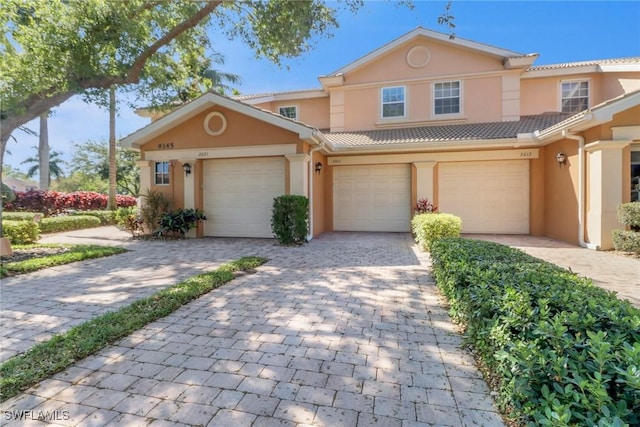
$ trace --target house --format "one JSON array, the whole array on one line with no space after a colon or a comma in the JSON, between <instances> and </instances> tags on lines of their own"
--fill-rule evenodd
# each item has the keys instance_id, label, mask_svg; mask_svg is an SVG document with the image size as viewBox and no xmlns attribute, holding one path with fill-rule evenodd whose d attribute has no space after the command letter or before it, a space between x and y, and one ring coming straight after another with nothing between
<instances>
[{"instance_id":1,"label":"house","mask_svg":"<svg viewBox=\"0 0 640 427\"><path fill-rule=\"evenodd\" d=\"M142 188L161 190L179 207L204 209L209 219L197 229L197 236L271 237L270 220L273 197L283 194L301 194L310 198L310 237L329 231L375 231L408 232L417 199L431 199L440 210L462 217L464 233L532 234L602 249L611 248L611 230L621 227L615 216L618 204L638 199L640 168L640 57L535 66L536 54L524 54L442 34L419 27L332 73L319 77L319 89L242 96L232 99L211 92L172 111L122 140L122 145L141 151Z\"/></svg>"}]
</instances>

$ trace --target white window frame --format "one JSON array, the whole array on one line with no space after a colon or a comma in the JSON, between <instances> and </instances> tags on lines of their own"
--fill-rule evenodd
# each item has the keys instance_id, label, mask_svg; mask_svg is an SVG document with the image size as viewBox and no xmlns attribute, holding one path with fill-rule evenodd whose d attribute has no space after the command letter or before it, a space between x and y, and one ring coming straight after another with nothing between
<instances>
[{"instance_id":1,"label":"white window frame","mask_svg":"<svg viewBox=\"0 0 640 427\"><path fill-rule=\"evenodd\" d=\"M154 185L161 186L166 186L170 185L171 181L170 176L170 161L156 161L154 165ZM158 171L158 165L166 165L166 172L162 171ZM164 178L164 177L166 177L166 183Z\"/></svg>"},{"instance_id":2,"label":"white window frame","mask_svg":"<svg viewBox=\"0 0 640 427\"><path fill-rule=\"evenodd\" d=\"M446 81L439 81L433 82L432 87L432 118L444 118L459 117L463 115L463 80L448 80ZM458 112L444 113L436 113L436 101L439 99L454 99L454 96L443 98L445 97L438 98L436 97L437 85L447 84L451 84L456 82L458 85Z\"/></svg>"},{"instance_id":3,"label":"white window frame","mask_svg":"<svg viewBox=\"0 0 640 427\"><path fill-rule=\"evenodd\" d=\"M388 120L399 119L407 117L407 93L406 86L391 86L387 87L382 87L380 90L380 115L381 119ZM402 89L402 101L384 102L384 94L385 90L389 90L391 89ZM384 113L384 106L388 104L398 104L401 102L403 106L403 115L385 116Z\"/></svg>"},{"instance_id":4,"label":"white window frame","mask_svg":"<svg viewBox=\"0 0 640 427\"><path fill-rule=\"evenodd\" d=\"M293 120L297 120L298 118L298 106L296 105L284 105L278 107L278 112L281 116L292 119ZM285 109L290 109L288 108L293 108L295 115L294 117L290 117L284 114L282 110Z\"/></svg>"},{"instance_id":5,"label":"white window frame","mask_svg":"<svg viewBox=\"0 0 640 427\"><path fill-rule=\"evenodd\" d=\"M630 201L640 201L640 182L637 183L633 181L634 177L631 175L631 194ZM640 147L632 146L630 153L630 167L632 171L634 166L640 165L640 161L633 161L633 153L640 153Z\"/></svg>"},{"instance_id":6,"label":"white window frame","mask_svg":"<svg viewBox=\"0 0 640 427\"><path fill-rule=\"evenodd\" d=\"M567 110L567 113L572 114L577 114L582 111L584 111L590 107L592 103L591 100L591 91L592 86L591 79L573 79L569 80L561 80L559 83L559 112L565 112L563 106L565 99L582 99L585 97L583 96L578 97L576 96L564 98L563 93L563 86L566 84L579 83L587 83L587 93L586 97L587 101L587 105L585 109L578 111L571 112Z\"/></svg>"}]
</instances>

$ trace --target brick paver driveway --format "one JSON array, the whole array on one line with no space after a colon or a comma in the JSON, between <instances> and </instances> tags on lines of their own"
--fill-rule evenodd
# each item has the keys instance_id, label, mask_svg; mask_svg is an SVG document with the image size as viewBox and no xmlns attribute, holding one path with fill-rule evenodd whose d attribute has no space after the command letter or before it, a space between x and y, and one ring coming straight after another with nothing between
<instances>
[{"instance_id":1,"label":"brick paver driveway","mask_svg":"<svg viewBox=\"0 0 640 427\"><path fill-rule=\"evenodd\" d=\"M235 256L262 255L271 259L254 274L242 276L85 360L2 405L2 410L33 410L58 415L57 425L102 425L305 426L418 426L503 425L493 406L487 387L469 357L459 346L461 342L432 283L428 256L416 251L409 234L328 233L299 248L281 248L266 240L201 239L195 242L177 242L175 247L200 259L207 250L212 268L235 250ZM10 419L7 425L23 425Z\"/></svg>"}]
</instances>

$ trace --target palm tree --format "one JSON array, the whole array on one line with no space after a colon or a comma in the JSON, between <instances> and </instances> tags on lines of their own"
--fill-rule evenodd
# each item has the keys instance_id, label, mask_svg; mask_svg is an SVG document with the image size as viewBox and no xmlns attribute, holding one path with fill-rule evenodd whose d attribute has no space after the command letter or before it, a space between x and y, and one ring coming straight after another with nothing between
<instances>
[{"instance_id":1,"label":"palm tree","mask_svg":"<svg viewBox=\"0 0 640 427\"><path fill-rule=\"evenodd\" d=\"M50 184L52 174L57 180L64 176L64 171L63 169L64 161L61 157L61 153L56 151L51 151L49 154L49 174L47 178L47 189ZM29 168L27 172L27 176L31 178L35 176L40 170L40 156L30 157L21 162L21 164L33 164ZM34 149L38 150L38 147L34 147Z\"/></svg>"}]
</instances>

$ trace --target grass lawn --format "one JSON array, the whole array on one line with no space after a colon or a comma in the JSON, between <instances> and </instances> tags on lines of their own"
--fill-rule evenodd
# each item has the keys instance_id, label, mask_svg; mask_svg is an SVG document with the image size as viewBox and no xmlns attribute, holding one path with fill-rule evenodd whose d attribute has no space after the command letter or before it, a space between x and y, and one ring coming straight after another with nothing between
<instances>
[{"instance_id":1,"label":"grass lawn","mask_svg":"<svg viewBox=\"0 0 640 427\"><path fill-rule=\"evenodd\" d=\"M0 267L0 277L4 277L27 273L50 267L56 266L89 259L98 258L121 253L126 252L125 248L93 245L46 244L35 244L33 245L17 245L13 246L14 255L10 257L2 257Z\"/></svg>"},{"instance_id":2,"label":"grass lawn","mask_svg":"<svg viewBox=\"0 0 640 427\"><path fill-rule=\"evenodd\" d=\"M13 357L0 365L0 402L12 397L31 386L72 365L76 362L143 327L149 323L170 314L185 304L234 279L235 272L250 271L267 261L264 257L245 257L223 265L214 271L194 276L186 280L112 312L105 313L35 346L23 354Z\"/></svg>"}]
</instances>

